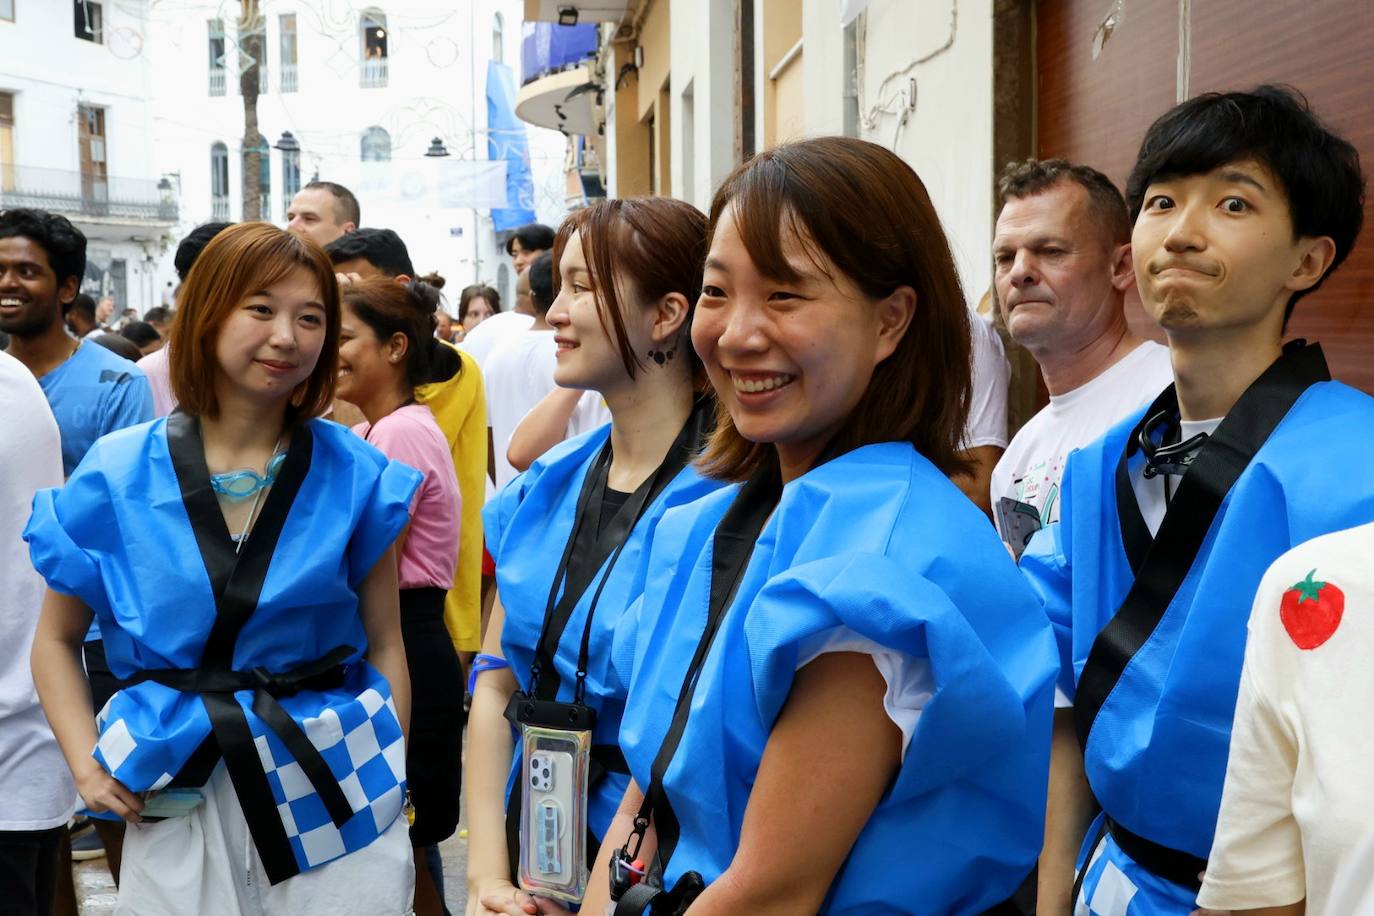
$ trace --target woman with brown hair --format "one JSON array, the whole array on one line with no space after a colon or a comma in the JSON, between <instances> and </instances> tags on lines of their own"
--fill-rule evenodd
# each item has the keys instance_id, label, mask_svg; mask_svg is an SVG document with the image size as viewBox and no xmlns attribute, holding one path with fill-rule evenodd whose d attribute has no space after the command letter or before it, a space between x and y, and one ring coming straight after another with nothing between
<instances>
[{"instance_id":1,"label":"woman with brown hair","mask_svg":"<svg viewBox=\"0 0 1374 916\"><path fill-rule=\"evenodd\" d=\"M171 383L180 406L172 415L101 438L61 489L39 491L26 533L34 564L49 586L33 649L38 693L89 812L127 821L118 913L185 914L407 913L412 903L412 859L402 810L409 683L399 621L393 542L403 529L420 476L333 423L315 419L333 398L341 317L333 267L319 248L262 222L227 228L208 244L183 286L171 346ZM94 716L78 652L93 613L99 619L111 671L126 684Z\"/></svg>"},{"instance_id":2,"label":"woman with brown hair","mask_svg":"<svg viewBox=\"0 0 1374 916\"><path fill-rule=\"evenodd\" d=\"M587 869L629 783L616 743L625 693L611 663L612 642L622 615L641 588L640 561L661 516L719 487L690 466L710 430L714 407L699 394L700 371L689 342L690 317L699 293L706 242L706 217L685 202L662 198L607 200L572 214L559 230L554 246L556 298L547 315L558 351L554 379L561 386L600 393L611 411L612 423L554 446L489 502L483 516L487 546L496 562L497 598L477 663L468 735L469 913L522 912L529 896L513 882L573 901L581 896ZM536 745L527 736L542 729L558 746ZM508 707L525 737L512 746ZM588 751L582 768L575 768L577 740Z\"/></svg>"},{"instance_id":3,"label":"woman with brown hair","mask_svg":"<svg viewBox=\"0 0 1374 916\"><path fill-rule=\"evenodd\" d=\"M444 623L445 597L453 582L459 546L461 500L451 448L429 407L416 401L416 387L428 377L436 290L419 280L404 286L385 276L347 284L342 289L338 397L358 407L366 419L352 429L386 456L421 472L423 481L411 509L409 522L395 543L400 591L401 628L410 680L411 716L406 763L407 787L414 814L409 836L415 851L416 879L415 910L417 916L443 916L443 864L437 846L456 831L459 815L464 717L461 665Z\"/></svg>"},{"instance_id":4,"label":"woman with brown hair","mask_svg":"<svg viewBox=\"0 0 1374 916\"><path fill-rule=\"evenodd\" d=\"M619 737L633 780L607 839L583 910L602 913L609 883L621 912L713 914L878 913L977 913L1004 903L1027 877L1040 850L1056 657L1049 627L987 520L948 479L964 468L959 452L970 388L968 316L945 236L923 185L911 168L887 149L851 138L823 138L786 145L753 158L728 177L712 202L710 247L692 337L721 403L717 429L700 463L704 473L739 484L670 514L657 528L638 611L625 617L615 651L630 690Z\"/></svg>"}]
</instances>

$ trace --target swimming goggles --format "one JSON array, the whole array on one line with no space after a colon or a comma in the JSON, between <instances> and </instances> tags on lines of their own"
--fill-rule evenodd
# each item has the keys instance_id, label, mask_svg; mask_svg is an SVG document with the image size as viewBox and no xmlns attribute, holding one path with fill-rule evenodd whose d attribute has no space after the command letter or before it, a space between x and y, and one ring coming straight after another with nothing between
<instances>
[{"instance_id":1,"label":"swimming goggles","mask_svg":"<svg viewBox=\"0 0 1374 916\"><path fill-rule=\"evenodd\" d=\"M235 501L245 499L272 485L275 481L278 472L286 457L286 452L278 452L267 462L265 476L260 475L250 468L210 476L210 484L214 492Z\"/></svg>"}]
</instances>

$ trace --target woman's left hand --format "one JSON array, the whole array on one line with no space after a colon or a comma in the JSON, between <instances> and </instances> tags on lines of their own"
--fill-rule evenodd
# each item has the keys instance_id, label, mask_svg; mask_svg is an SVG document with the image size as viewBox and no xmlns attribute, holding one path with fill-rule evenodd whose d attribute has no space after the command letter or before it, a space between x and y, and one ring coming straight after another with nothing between
<instances>
[{"instance_id":1,"label":"woman's left hand","mask_svg":"<svg viewBox=\"0 0 1374 916\"><path fill-rule=\"evenodd\" d=\"M499 896L486 896L481 899L481 905L487 911L508 916L530 916L535 913L544 916L572 916L572 912L553 901L546 898L537 897L523 890L517 890L512 898L506 898Z\"/></svg>"}]
</instances>

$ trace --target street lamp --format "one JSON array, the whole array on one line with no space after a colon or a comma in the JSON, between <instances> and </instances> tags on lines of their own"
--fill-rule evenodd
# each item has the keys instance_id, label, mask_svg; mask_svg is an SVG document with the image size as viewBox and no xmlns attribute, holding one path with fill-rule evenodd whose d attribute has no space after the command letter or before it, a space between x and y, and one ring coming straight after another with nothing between
<instances>
[{"instance_id":1,"label":"street lamp","mask_svg":"<svg viewBox=\"0 0 1374 916\"><path fill-rule=\"evenodd\" d=\"M423 156L433 158L448 157L450 154L440 137L434 137L429 147Z\"/></svg>"},{"instance_id":2,"label":"street lamp","mask_svg":"<svg viewBox=\"0 0 1374 916\"><path fill-rule=\"evenodd\" d=\"M283 131L278 141L274 144L274 148L285 153L299 152L301 148L299 141L293 135L290 131Z\"/></svg>"}]
</instances>

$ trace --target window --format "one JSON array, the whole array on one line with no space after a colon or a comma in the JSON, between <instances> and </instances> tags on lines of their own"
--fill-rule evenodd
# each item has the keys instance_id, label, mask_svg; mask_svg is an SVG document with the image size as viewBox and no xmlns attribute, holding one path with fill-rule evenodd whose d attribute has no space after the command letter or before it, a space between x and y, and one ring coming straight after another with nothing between
<instances>
[{"instance_id":1,"label":"window","mask_svg":"<svg viewBox=\"0 0 1374 916\"><path fill-rule=\"evenodd\" d=\"M0 20L13 22L15 19L15 0L0 0Z\"/></svg>"},{"instance_id":2,"label":"window","mask_svg":"<svg viewBox=\"0 0 1374 916\"><path fill-rule=\"evenodd\" d=\"M267 45L265 19L259 14L254 22L245 29L241 22L239 36L240 59L252 59L248 67L249 71L256 70L257 76L257 90L260 95L269 92L267 58ZM242 83L240 79L240 92L242 92Z\"/></svg>"},{"instance_id":3,"label":"window","mask_svg":"<svg viewBox=\"0 0 1374 916\"><path fill-rule=\"evenodd\" d=\"M281 68L280 79L280 92L285 93L297 92L297 31L295 14L282 14L279 19L280 63Z\"/></svg>"},{"instance_id":4,"label":"window","mask_svg":"<svg viewBox=\"0 0 1374 916\"><path fill-rule=\"evenodd\" d=\"M78 109L78 137L83 211L100 215L108 210L108 182L106 144L106 111L99 107L80 105Z\"/></svg>"},{"instance_id":5,"label":"window","mask_svg":"<svg viewBox=\"0 0 1374 916\"><path fill-rule=\"evenodd\" d=\"M363 12L360 18L362 60L360 64L360 88L380 88L388 85L388 33L385 14L377 10L373 9Z\"/></svg>"},{"instance_id":6,"label":"window","mask_svg":"<svg viewBox=\"0 0 1374 916\"><path fill-rule=\"evenodd\" d=\"M368 162L390 161L391 157L391 140L387 131L379 126L373 126L364 131L361 138L361 161Z\"/></svg>"},{"instance_id":7,"label":"window","mask_svg":"<svg viewBox=\"0 0 1374 916\"><path fill-rule=\"evenodd\" d=\"M229 220L229 189L228 152L226 144L219 142L212 144L211 155L212 219L225 221Z\"/></svg>"},{"instance_id":8,"label":"window","mask_svg":"<svg viewBox=\"0 0 1374 916\"><path fill-rule=\"evenodd\" d=\"M94 0L74 0L74 33L76 38L103 45L103 4Z\"/></svg>"},{"instance_id":9,"label":"window","mask_svg":"<svg viewBox=\"0 0 1374 916\"><path fill-rule=\"evenodd\" d=\"M498 12L494 14L492 37L492 46L491 59L499 63L503 62L504 28L504 22L502 14Z\"/></svg>"},{"instance_id":10,"label":"window","mask_svg":"<svg viewBox=\"0 0 1374 916\"><path fill-rule=\"evenodd\" d=\"M282 149L282 198L283 220L293 198L300 189L300 150Z\"/></svg>"},{"instance_id":11,"label":"window","mask_svg":"<svg viewBox=\"0 0 1374 916\"><path fill-rule=\"evenodd\" d=\"M226 40L223 19L212 19L207 22L209 71L209 95L214 96L224 96L226 91Z\"/></svg>"},{"instance_id":12,"label":"window","mask_svg":"<svg viewBox=\"0 0 1374 916\"><path fill-rule=\"evenodd\" d=\"M12 191L15 187L15 165L13 137L14 133L14 95L0 92L0 191Z\"/></svg>"}]
</instances>

